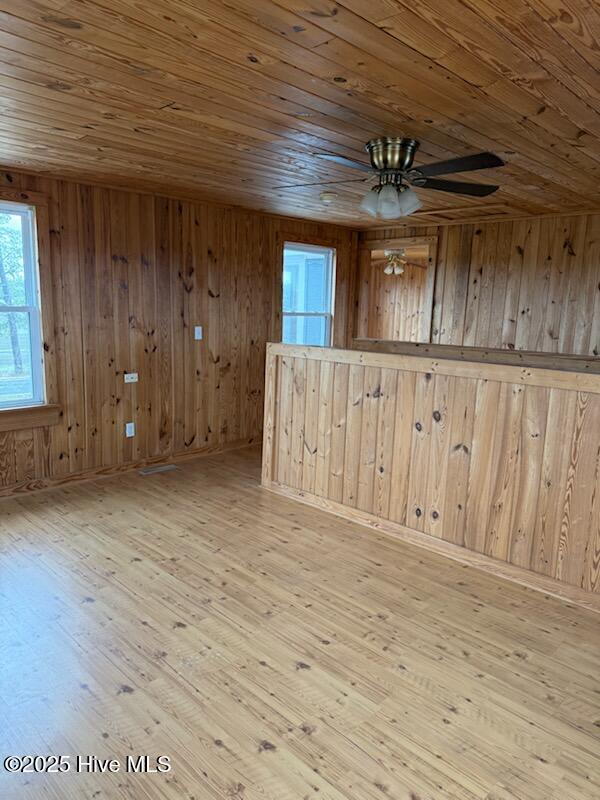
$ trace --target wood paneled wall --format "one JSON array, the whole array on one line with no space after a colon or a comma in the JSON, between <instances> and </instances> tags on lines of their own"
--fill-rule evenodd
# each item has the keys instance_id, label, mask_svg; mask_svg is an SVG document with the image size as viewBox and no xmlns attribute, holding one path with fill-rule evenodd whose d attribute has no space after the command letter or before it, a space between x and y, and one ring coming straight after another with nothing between
<instances>
[{"instance_id":1,"label":"wood paneled wall","mask_svg":"<svg viewBox=\"0 0 600 800\"><path fill-rule=\"evenodd\" d=\"M47 199L50 244L40 266L49 289L43 298L43 309L54 318L45 342L47 367L52 376L52 400L63 408L59 425L0 432L0 491L34 488L48 481L90 471L110 471L128 464L259 439L262 425L265 343L280 337L281 252L284 239L331 244L337 248L338 278L334 340L344 346L350 331L347 309L352 306L356 235L349 230L317 223L290 220L231 208L12 173L2 175L0 186L40 193ZM124 437L125 421L136 421L136 437ZM138 371L139 383L124 385L125 371ZM193 325L203 325L204 340L194 341Z\"/></svg>"},{"instance_id":2,"label":"wood paneled wall","mask_svg":"<svg viewBox=\"0 0 600 800\"><path fill-rule=\"evenodd\" d=\"M385 520L398 528L407 528L589 591L600 592L600 376L512 366L446 361L408 356L340 350L269 345L268 354L263 481L266 486L291 489L316 503L355 519Z\"/></svg>"},{"instance_id":3,"label":"wood paneled wall","mask_svg":"<svg viewBox=\"0 0 600 800\"><path fill-rule=\"evenodd\" d=\"M356 324L356 336L362 338L417 342L430 342L434 282L432 278L435 267L428 269L408 265L402 276L386 275L381 268L375 269L371 263L371 250L359 249L359 281L360 291Z\"/></svg>"},{"instance_id":4,"label":"wood paneled wall","mask_svg":"<svg viewBox=\"0 0 600 800\"><path fill-rule=\"evenodd\" d=\"M594 355L600 355L600 214L591 214L522 220L510 222L445 226L437 229L439 238L430 341L445 344ZM390 291L391 284L402 282L403 277L385 276L381 280L361 281L358 290L358 307L378 309L366 322L358 317L356 335L389 339L389 316L410 317L414 304L412 295ZM413 235L425 229L386 229L365 234L369 239ZM394 326L403 335L409 332L411 341L418 341L416 333ZM428 234L435 233L436 228L426 228ZM399 309L398 301L406 304Z\"/></svg>"}]
</instances>

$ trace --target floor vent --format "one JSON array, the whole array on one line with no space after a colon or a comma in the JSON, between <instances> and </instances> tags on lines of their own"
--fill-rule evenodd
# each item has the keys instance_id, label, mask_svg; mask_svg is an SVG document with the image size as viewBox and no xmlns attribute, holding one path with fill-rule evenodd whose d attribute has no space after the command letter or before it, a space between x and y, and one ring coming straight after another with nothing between
<instances>
[{"instance_id":1,"label":"floor vent","mask_svg":"<svg viewBox=\"0 0 600 800\"><path fill-rule=\"evenodd\" d=\"M179 468L174 464L166 464L164 465L159 465L146 467L139 470L139 474L143 476L147 476L155 474L175 470Z\"/></svg>"}]
</instances>

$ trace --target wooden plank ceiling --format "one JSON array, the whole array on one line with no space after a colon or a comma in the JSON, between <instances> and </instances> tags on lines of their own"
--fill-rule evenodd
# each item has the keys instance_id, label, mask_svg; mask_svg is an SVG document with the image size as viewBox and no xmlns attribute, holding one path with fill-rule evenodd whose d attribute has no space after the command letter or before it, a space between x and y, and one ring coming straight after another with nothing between
<instances>
[{"instance_id":1,"label":"wooden plank ceiling","mask_svg":"<svg viewBox=\"0 0 600 800\"><path fill-rule=\"evenodd\" d=\"M362 182L326 184L360 178L362 174L314 158L316 152L330 152L364 160L363 142L380 134L413 136L421 141L418 163L491 149L508 162L506 167L471 177L501 184L501 190L485 200L422 190L427 222L600 208L600 48L600 7L591 0L287 0L11 0L0 0L0 165L116 185L216 200L278 213L364 226L370 223L356 208L367 186ZM326 188L338 193L333 204L325 207L318 195Z\"/></svg>"}]
</instances>

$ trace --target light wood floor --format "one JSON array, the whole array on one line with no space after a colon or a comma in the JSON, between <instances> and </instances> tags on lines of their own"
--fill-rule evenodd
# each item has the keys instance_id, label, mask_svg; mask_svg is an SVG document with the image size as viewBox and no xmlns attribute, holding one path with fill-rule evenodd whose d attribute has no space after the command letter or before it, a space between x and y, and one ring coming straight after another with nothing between
<instances>
[{"instance_id":1,"label":"light wood floor","mask_svg":"<svg viewBox=\"0 0 600 800\"><path fill-rule=\"evenodd\" d=\"M174 771L167 775L10 775L0 770L0 796L3 800L172 799L201 800L449 800L589 800L600 797L600 646L597 616L259 489L259 455L254 449L187 462L176 471L149 477L129 474L40 493L0 503L0 754L70 754L171 756Z\"/></svg>"}]
</instances>

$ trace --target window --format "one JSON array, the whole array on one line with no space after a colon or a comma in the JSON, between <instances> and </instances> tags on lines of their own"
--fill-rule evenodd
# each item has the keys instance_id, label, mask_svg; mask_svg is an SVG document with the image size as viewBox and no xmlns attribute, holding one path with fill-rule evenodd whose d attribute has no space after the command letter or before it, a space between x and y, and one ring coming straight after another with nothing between
<instances>
[{"instance_id":1,"label":"window","mask_svg":"<svg viewBox=\"0 0 600 800\"><path fill-rule=\"evenodd\" d=\"M34 209L27 205L9 202L0 202L0 408L17 408L44 403L44 388L41 323Z\"/></svg>"},{"instance_id":2,"label":"window","mask_svg":"<svg viewBox=\"0 0 600 800\"><path fill-rule=\"evenodd\" d=\"M283 343L328 346L331 341L333 314L334 273L335 249L301 244L285 243L283 265L283 335L282 339Z\"/></svg>"}]
</instances>

